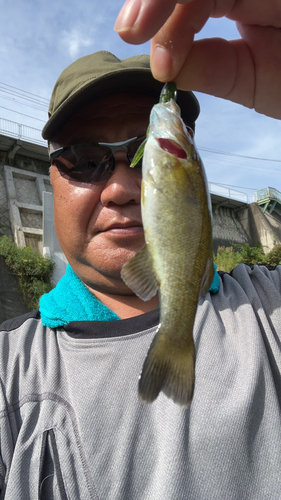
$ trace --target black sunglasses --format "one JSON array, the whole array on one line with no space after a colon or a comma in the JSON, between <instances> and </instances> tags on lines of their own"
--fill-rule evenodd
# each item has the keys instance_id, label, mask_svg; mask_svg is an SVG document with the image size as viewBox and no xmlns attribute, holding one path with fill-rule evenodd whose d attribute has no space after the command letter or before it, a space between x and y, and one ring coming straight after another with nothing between
<instances>
[{"instance_id":1,"label":"black sunglasses","mask_svg":"<svg viewBox=\"0 0 281 500\"><path fill-rule=\"evenodd\" d=\"M143 136L131 138L130 140L113 143L93 143L77 144L69 146L61 147L53 151L49 155L51 160L57 160L55 164L63 176L71 180L88 183L94 183L108 180L114 170L115 162L114 154L119 150L125 150L128 160L131 163L136 151L144 140L146 136L145 133ZM134 169L141 174L142 166L142 159L135 165Z\"/></svg>"}]
</instances>

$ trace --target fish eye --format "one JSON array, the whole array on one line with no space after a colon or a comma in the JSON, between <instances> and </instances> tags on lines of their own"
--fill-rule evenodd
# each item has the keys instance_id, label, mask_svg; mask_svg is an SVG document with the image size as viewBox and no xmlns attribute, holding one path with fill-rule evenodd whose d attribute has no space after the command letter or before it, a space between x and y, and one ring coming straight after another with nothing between
<instances>
[{"instance_id":1,"label":"fish eye","mask_svg":"<svg viewBox=\"0 0 281 500\"><path fill-rule=\"evenodd\" d=\"M192 137L193 140L194 137L194 130L188 126L186 124L186 129L188 134Z\"/></svg>"}]
</instances>

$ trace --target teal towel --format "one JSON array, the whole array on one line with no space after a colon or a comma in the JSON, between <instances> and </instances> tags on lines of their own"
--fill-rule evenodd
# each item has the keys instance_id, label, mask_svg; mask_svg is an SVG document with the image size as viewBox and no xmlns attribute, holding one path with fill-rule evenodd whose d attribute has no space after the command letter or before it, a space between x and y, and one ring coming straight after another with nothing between
<instances>
[{"instance_id":1,"label":"teal towel","mask_svg":"<svg viewBox=\"0 0 281 500\"><path fill-rule=\"evenodd\" d=\"M215 263L214 264L214 277L211 285L209 289L209 292L213 293L217 293L219 290L219 275L217 271L217 267Z\"/></svg>"},{"instance_id":2,"label":"teal towel","mask_svg":"<svg viewBox=\"0 0 281 500\"><path fill-rule=\"evenodd\" d=\"M40 300L39 308L43 325L53 328L65 325L73 321L111 321L120 319L117 315L95 297L77 276L68 264L65 274L57 284L55 288L48 293L43 295ZM216 266L214 263L215 271L214 279L210 288L210 292L217 293L219 289L219 276L216 270Z\"/></svg>"},{"instance_id":3,"label":"teal towel","mask_svg":"<svg viewBox=\"0 0 281 500\"><path fill-rule=\"evenodd\" d=\"M72 321L108 321L121 319L117 315L95 297L77 276L68 264L65 274L57 284L55 288L48 293L43 295L40 300L39 308L43 325L53 328L65 325Z\"/></svg>"}]
</instances>

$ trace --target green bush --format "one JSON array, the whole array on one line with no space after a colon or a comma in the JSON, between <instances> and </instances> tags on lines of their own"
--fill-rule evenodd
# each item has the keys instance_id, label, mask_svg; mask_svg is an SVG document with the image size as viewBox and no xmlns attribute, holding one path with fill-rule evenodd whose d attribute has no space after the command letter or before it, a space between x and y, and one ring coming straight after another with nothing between
<instances>
[{"instance_id":1,"label":"green bush","mask_svg":"<svg viewBox=\"0 0 281 500\"><path fill-rule=\"evenodd\" d=\"M266 263L264 264L267 265L269 267L274 267L279 264L281 264L281 245L279 244L280 245L275 245L271 251L267 254L266 253L265 259Z\"/></svg>"},{"instance_id":2,"label":"green bush","mask_svg":"<svg viewBox=\"0 0 281 500\"><path fill-rule=\"evenodd\" d=\"M6 264L17 277L19 281L19 286L25 302L29 310L32 310L38 307L40 297L45 293L49 292L53 287L51 280L51 276L55 266L55 264L51 258L47 257L43 257L37 252L30 247L19 248L6 236L2 236L0 239L0 256L4 258Z\"/></svg>"},{"instance_id":3,"label":"green bush","mask_svg":"<svg viewBox=\"0 0 281 500\"><path fill-rule=\"evenodd\" d=\"M220 246L222 247L218 247L217 253L214 257L214 261L217 265L217 269L222 271L229 272L238 264L241 262L240 259L240 254L237 252L235 252L233 247L228 247Z\"/></svg>"},{"instance_id":4,"label":"green bush","mask_svg":"<svg viewBox=\"0 0 281 500\"><path fill-rule=\"evenodd\" d=\"M239 262L242 263L242 262L252 267L255 263L260 265L265 263L265 256L262 247L260 243L258 243L253 247L252 247L248 244L243 245L241 244L234 244L233 246L235 251L236 250L239 254Z\"/></svg>"},{"instance_id":5,"label":"green bush","mask_svg":"<svg viewBox=\"0 0 281 500\"><path fill-rule=\"evenodd\" d=\"M214 255L214 262L216 263L218 270L229 272L237 265L240 263L244 263L252 267L255 264L260 265L264 265L270 268L275 266L281 263L281 245L275 245L271 251L265 255L260 243L252 247L248 244L243 245L241 244L234 244L230 247L219 247L216 255Z\"/></svg>"}]
</instances>

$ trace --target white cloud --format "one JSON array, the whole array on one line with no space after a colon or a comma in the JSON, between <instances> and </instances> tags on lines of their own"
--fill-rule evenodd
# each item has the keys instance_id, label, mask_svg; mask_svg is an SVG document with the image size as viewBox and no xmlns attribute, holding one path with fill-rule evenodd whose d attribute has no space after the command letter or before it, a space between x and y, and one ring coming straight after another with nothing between
<instances>
[{"instance_id":1,"label":"white cloud","mask_svg":"<svg viewBox=\"0 0 281 500\"><path fill-rule=\"evenodd\" d=\"M89 36L88 37L81 33L82 30L78 30L77 28L73 28L73 29L69 31L63 30L61 37L61 42L64 47L68 50L70 57L74 58L78 56L80 51L83 47L88 47L93 46L93 38Z\"/></svg>"}]
</instances>

